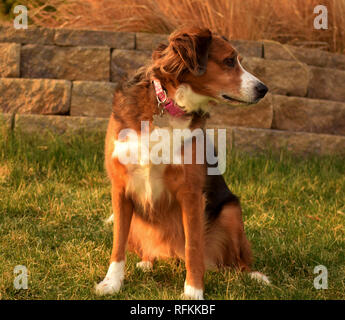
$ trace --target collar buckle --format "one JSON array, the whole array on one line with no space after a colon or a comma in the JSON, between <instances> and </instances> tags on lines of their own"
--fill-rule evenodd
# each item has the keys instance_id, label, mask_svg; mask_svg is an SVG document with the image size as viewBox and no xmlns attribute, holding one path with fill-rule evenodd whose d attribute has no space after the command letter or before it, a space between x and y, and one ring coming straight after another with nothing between
<instances>
[{"instance_id":1,"label":"collar buckle","mask_svg":"<svg viewBox=\"0 0 345 320\"><path fill-rule=\"evenodd\" d=\"M166 92L162 87L160 81L157 79L153 79L153 83L156 95L156 97L158 105L159 115L162 117L166 109L170 115L177 117L179 117L185 114L186 113L169 98L168 97Z\"/></svg>"},{"instance_id":2,"label":"collar buckle","mask_svg":"<svg viewBox=\"0 0 345 320\"><path fill-rule=\"evenodd\" d=\"M156 94L156 98L158 102L158 104L162 104L166 102L168 97L167 98L167 94L165 90L161 91L160 93Z\"/></svg>"},{"instance_id":3,"label":"collar buckle","mask_svg":"<svg viewBox=\"0 0 345 320\"><path fill-rule=\"evenodd\" d=\"M162 116L163 116L165 110L164 105L166 102L168 98L165 89L158 94L156 94L157 104L159 111L159 115Z\"/></svg>"}]
</instances>

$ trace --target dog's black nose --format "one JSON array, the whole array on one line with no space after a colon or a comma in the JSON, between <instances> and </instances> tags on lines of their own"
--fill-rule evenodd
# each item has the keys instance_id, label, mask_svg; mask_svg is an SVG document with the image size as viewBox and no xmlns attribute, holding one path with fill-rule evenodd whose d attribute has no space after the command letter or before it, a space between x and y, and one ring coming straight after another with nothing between
<instances>
[{"instance_id":1,"label":"dog's black nose","mask_svg":"<svg viewBox=\"0 0 345 320\"><path fill-rule=\"evenodd\" d=\"M267 86L260 82L255 86L256 98L259 99L260 99L264 97L268 91L268 90Z\"/></svg>"}]
</instances>

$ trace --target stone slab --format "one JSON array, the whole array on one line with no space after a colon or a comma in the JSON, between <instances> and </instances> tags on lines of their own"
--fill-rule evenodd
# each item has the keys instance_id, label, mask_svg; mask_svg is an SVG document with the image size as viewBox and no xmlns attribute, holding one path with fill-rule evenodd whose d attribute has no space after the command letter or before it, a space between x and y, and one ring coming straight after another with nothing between
<instances>
[{"instance_id":1,"label":"stone slab","mask_svg":"<svg viewBox=\"0 0 345 320\"><path fill-rule=\"evenodd\" d=\"M56 134L60 135L64 134L69 135L73 134L98 132L105 133L108 123L108 119L98 118L77 117L65 116L53 116L31 115L17 114L15 120L15 131L30 134L38 134L43 135Z\"/></svg>"},{"instance_id":2,"label":"stone slab","mask_svg":"<svg viewBox=\"0 0 345 320\"><path fill-rule=\"evenodd\" d=\"M112 52L111 69L111 82L118 82L124 79L130 78L136 71L138 69L150 61L151 57L151 52L149 51L122 50L117 50L117 49Z\"/></svg>"},{"instance_id":3,"label":"stone slab","mask_svg":"<svg viewBox=\"0 0 345 320\"><path fill-rule=\"evenodd\" d=\"M0 42L11 42L25 44L43 44L54 45L54 37L55 29L35 27L29 25L28 29L16 29L12 26L0 26Z\"/></svg>"},{"instance_id":4,"label":"stone slab","mask_svg":"<svg viewBox=\"0 0 345 320\"><path fill-rule=\"evenodd\" d=\"M279 60L269 60L257 58L246 58L243 59L242 64L245 69L253 74L267 85L271 93L292 96L299 96L303 97L307 95L310 76L309 67L305 64L299 62Z\"/></svg>"},{"instance_id":5,"label":"stone slab","mask_svg":"<svg viewBox=\"0 0 345 320\"><path fill-rule=\"evenodd\" d=\"M310 81L308 89L308 97L315 99L321 99L345 102L345 71L327 68L310 67L311 75Z\"/></svg>"},{"instance_id":6,"label":"stone slab","mask_svg":"<svg viewBox=\"0 0 345 320\"><path fill-rule=\"evenodd\" d=\"M208 126L222 127L231 126L249 127L256 128L271 128L273 116L272 97L269 93L268 95L257 104L248 106L233 107L226 105L220 105L214 106L211 110L210 114L210 118L208 122Z\"/></svg>"},{"instance_id":7,"label":"stone slab","mask_svg":"<svg viewBox=\"0 0 345 320\"><path fill-rule=\"evenodd\" d=\"M272 128L281 130L298 131L329 134L340 135L345 135L345 103L321 100L310 99L295 97L290 97L274 95L273 100L274 117L273 121Z\"/></svg>"},{"instance_id":8,"label":"stone slab","mask_svg":"<svg viewBox=\"0 0 345 320\"><path fill-rule=\"evenodd\" d=\"M168 35L164 34L160 34L142 33L136 33L136 48L137 50L146 51L151 51L155 50L158 46L159 44L163 43L167 45L168 45Z\"/></svg>"},{"instance_id":9,"label":"stone slab","mask_svg":"<svg viewBox=\"0 0 345 320\"><path fill-rule=\"evenodd\" d=\"M54 41L56 45L63 46L106 46L111 48L124 49L135 49L135 33L127 32L95 31L97 30L82 30L60 29L56 29L55 34Z\"/></svg>"},{"instance_id":10,"label":"stone slab","mask_svg":"<svg viewBox=\"0 0 345 320\"><path fill-rule=\"evenodd\" d=\"M105 82L81 81L74 81L72 91L71 110L70 112L71 116L103 117L107 118L111 115L114 92L116 85L115 83Z\"/></svg>"},{"instance_id":11,"label":"stone slab","mask_svg":"<svg viewBox=\"0 0 345 320\"><path fill-rule=\"evenodd\" d=\"M41 114L45 114L49 115L54 114L65 114L69 112L71 91L71 82L64 80L32 79L22 79L0 78L0 111L8 113L20 113Z\"/></svg>"},{"instance_id":12,"label":"stone slab","mask_svg":"<svg viewBox=\"0 0 345 320\"><path fill-rule=\"evenodd\" d=\"M289 45L284 45L276 42L264 41L264 58L272 60L286 60L295 61L297 60L303 63L310 65L327 68L333 68L338 69L345 70L345 55L341 54L333 53L317 49L313 49L293 46Z\"/></svg>"},{"instance_id":13,"label":"stone slab","mask_svg":"<svg viewBox=\"0 0 345 320\"><path fill-rule=\"evenodd\" d=\"M345 137L332 135L309 133L285 131L261 129L243 128L238 127L236 128L232 128L232 145L238 150L250 153L264 153L272 151L274 153L284 150L300 156L316 155L320 156L327 155L336 155L345 156Z\"/></svg>"},{"instance_id":14,"label":"stone slab","mask_svg":"<svg viewBox=\"0 0 345 320\"><path fill-rule=\"evenodd\" d=\"M99 81L109 81L110 75L110 49L105 47L64 47L33 45L24 45L21 51L21 73L23 78L46 78L57 79L76 80Z\"/></svg>"},{"instance_id":15,"label":"stone slab","mask_svg":"<svg viewBox=\"0 0 345 320\"><path fill-rule=\"evenodd\" d=\"M0 43L0 77L20 77L20 44L12 43Z\"/></svg>"}]
</instances>

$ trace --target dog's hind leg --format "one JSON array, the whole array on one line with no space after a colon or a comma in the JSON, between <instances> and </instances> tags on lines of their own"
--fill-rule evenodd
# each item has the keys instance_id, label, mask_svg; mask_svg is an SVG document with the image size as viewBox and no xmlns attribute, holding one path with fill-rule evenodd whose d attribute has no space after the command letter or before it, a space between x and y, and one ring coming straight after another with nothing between
<instances>
[{"instance_id":1,"label":"dog's hind leg","mask_svg":"<svg viewBox=\"0 0 345 320\"><path fill-rule=\"evenodd\" d=\"M229 202L223 206L217 218L213 221L209 221L208 224L206 236L206 263L210 266L216 266L233 267L240 270L246 271L250 271L252 256L250 245L245 235L240 204L237 202Z\"/></svg>"},{"instance_id":2,"label":"dog's hind leg","mask_svg":"<svg viewBox=\"0 0 345 320\"><path fill-rule=\"evenodd\" d=\"M151 251L144 247L145 240L143 244L143 240L144 235L143 231L146 228L142 228L140 223L143 223L134 212L129 233L128 240L128 244L127 249L131 252L135 253L141 258L140 262L136 263L136 267L142 271L147 272L152 270L155 257L154 257L148 253Z\"/></svg>"},{"instance_id":3,"label":"dog's hind leg","mask_svg":"<svg viewBox=\"0 0 345 320\"><path fill-rule=\"evenodd\" d=\"M154 259L152 259L148 257L143 257L141 261L136 264L136 266L139 270L140 269L145 272L151 271L153 268ZM105 220L105 224L108 225L112 224L114 221L114 214L112 214Z\"/></svg>"},{"instance_id":4,"label":"dog's hind leg","mask_svg":"<svg viewBox=\"0 0 345 320\"><path fill-rule=\"evenodd\" d=\"M154 259L151 258L147 256L143 256L141 261L136 264L136 267L144 272L148 272L152 270L153 268Z\"/></svg>"},{"instance_id":5,"label":"dog's hind leg","mask_svg":"<svg viewBox=\"0 0 345 320\"><path fill-rule=\"evenodd\" d=\"M252 259L252 254L250 244L245 235L240 204L235 202L224 205L218 218L210 228L210 231L207 240L210 244L207 251L206 259L214 265L221 265L227 267L233 267L241 271L248 272L250 277L265 284L271 284L267 276L257 271L251 271Z\"/></svg>"}]
</instances>

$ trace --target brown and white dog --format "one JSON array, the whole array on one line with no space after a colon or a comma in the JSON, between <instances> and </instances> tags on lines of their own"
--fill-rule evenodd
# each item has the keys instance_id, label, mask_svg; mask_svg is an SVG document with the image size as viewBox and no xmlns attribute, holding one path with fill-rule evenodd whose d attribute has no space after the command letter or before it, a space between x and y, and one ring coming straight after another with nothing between
<instances>
[{"instance_id":1,"label":"brown and white dog","mask_svg":"<svg viewBox=\"0 0 345 320\"><path fill-rule=\"evenodd\" d=\"M153 54L151 63L140 70L126 86L115 92L113 110L108 127L105 146L105 158L106 168L112 184L112 200L114 227L113 232L113 247L107 276L96 287L97 294L112 294L120 290L124 277L126 248L137 253L142 261L136 265L143 269L151 269L156 258L176 257L184 260L187 270L183 296L194 299L203 299L203 280L205 269L215 267L231 267L250 272L252 257L250 246L244 232L241 209L238 198L230 192L221 175L206 175L206 165L193 162L189 164L157 164L149 163L125 164L118 159L125 142L119 140L120 131L128 128L141 135L141 121L148 121L150 132L156 127L153 119L165 110L168 117L168 128L204 128L209 109L217 108L216 103L227 103L233 105L244 105L258 102L268 91L267 87L255 77L243 69L237 52L225 38L212 33L207 29L193 27L176 31L170 35L168 45L160 45ZM257 272L252 272L252 276L268 283L268 278ZM193 154L196 141L192 140Z\"/></svg>"}]
</instances>

